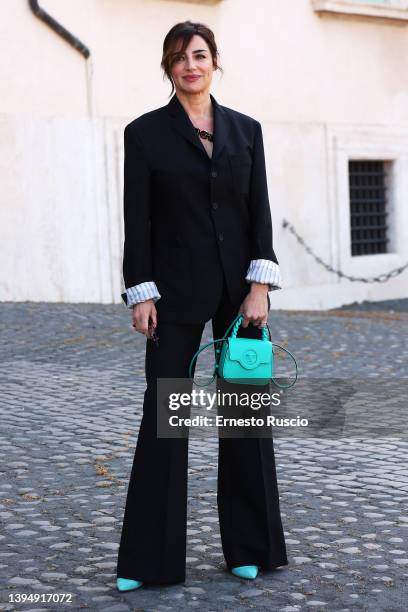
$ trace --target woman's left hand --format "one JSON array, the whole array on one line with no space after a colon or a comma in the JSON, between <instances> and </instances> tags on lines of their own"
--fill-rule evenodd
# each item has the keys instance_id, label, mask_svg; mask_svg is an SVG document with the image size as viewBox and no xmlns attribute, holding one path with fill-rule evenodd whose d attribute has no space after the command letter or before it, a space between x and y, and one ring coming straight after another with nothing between
<instances>
[{"instance_id":1,"label":"woman's left hand","mask_svg":"<svg viewBox=\"0 0 408 612\"><path fill-rule=\"evenodd\" d=\"M242 327L246 328L250 322L257 327L261 328L266 326L268 317L268 293L269 285L267 284L252 282L250 291L241 305L238 314L244 314L244 319L242 323Z\"/></svg>"}]
</instances>

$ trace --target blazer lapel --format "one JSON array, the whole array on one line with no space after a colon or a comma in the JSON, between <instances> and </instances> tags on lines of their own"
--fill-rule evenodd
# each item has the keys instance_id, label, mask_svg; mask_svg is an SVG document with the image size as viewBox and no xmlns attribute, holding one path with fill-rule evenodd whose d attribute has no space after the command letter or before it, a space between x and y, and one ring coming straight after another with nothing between
<instances>
[{"instance_id":1,"label":"blazer lapel","mask_svg":"<svg viewBox=\"0 0 408 612\"><path fill-rule=\"evenodd\" d=\"M193 124L183 106L179 100L176 94L174 94L167 106L170 115L174 126L177 131L204 154L207 159L210 159L195 129ZM218 159L224 147L227 140L228 130L228 122L226 113L216 100L212 94L210 94L213 107L214 123L214 130L212 160Z\"/></svg>"}]
</instances>

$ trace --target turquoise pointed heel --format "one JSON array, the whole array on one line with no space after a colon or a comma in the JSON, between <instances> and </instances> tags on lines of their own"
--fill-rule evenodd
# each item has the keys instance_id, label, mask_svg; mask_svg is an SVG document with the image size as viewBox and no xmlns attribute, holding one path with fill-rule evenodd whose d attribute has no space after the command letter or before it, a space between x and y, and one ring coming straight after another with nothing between
<instances>
[{"instance_id":1,"label":"turquoise pointed heel","mask_svg":"<svg viewBox=\"0 0 408 612\"><path fill-rule=\"evenodd\" d=\"M117 578L117 589L120 591L130 591L138 588L143 585L143 582L129 579L121 578Z\"/></svg>"},{"instance_id":2,"label":"turquoise pointed heel","mask_svg":"<svg viewBox=\"0 0 408 612\"><path fill-rule=\"evenodd\" d=\"M249 565L245 566L240 566L232 569L231 572L236 576L242 578L250 579L254 579L257 577L258 573L258 567L254 565Z\"/></svg>"}]
</instances>

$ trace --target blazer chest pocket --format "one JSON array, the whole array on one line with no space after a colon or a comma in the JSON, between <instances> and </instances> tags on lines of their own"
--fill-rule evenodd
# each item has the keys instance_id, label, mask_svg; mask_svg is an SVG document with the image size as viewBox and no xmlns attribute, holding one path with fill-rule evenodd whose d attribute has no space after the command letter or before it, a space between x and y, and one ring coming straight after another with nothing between
<instances>
[{"instance_id":1,"label":"blazer chest pocket","mask_svg":"<svg viewBox=\"0 0 408 612\"><path fill-rule=\"evenodd\" d=\"M251 174L252 164L251 156L247 153L240 154L229 155L229 160L234 190L239 194L243 194L247 195L249 194Z\"/></svg>"}]
</instances>

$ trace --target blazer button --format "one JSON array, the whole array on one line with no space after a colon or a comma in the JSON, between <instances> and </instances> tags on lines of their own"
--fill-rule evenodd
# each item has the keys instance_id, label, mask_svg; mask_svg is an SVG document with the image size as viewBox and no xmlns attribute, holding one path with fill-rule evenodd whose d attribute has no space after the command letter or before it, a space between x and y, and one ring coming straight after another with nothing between
<instances>
[{"instance_id":1,"label":"blazer button","mask_svg":"<svg viewBox=\"0 0 408 612\"><path fill-rule=\"evenodd\" d=\"M212 205L212 207L215 211L218 207L218 203L217 202L213 202Z\"/></svg>"},{"instance_id":2,"label":"blazer button","mask_svg":"<svg viewBox=\"0 0 408 612\"><path fill-rule=\"evenodd\" d=\"M217 177L217 171L213 171L212 170L211 175L213 178Z\"/></svg>"},{"instance_id":3,"label":"blazer button","mask_svg":"<svg viewBox=\"0 0 408 612\"><path fill-rule=\"evenodd\" d=\"M224 237L222 233L220 233L218 237L219 239L219 241L223 241Z\"/></svg>"}]
</instances>

